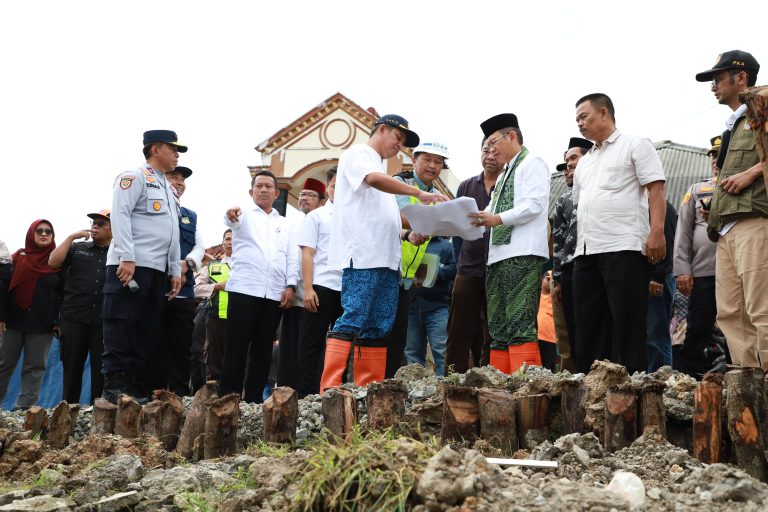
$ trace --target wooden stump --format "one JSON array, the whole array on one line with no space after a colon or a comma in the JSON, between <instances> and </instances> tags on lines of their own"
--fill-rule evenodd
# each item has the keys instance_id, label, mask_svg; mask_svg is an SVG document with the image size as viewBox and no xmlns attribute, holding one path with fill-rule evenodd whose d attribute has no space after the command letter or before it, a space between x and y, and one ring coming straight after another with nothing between
<instances>
[{"instance_id":1,"label":"wooden stump","mask_svg":"<svg viewBox=\"0 0 768 512\"><path fill-rule=\"evenodd\" d=\"M666 426L666 412L663 400L663 393L666 386L663 382L655 381L649 381L642 384L639 393L639 432L644 432L647 427L652 426L658 427L660 434L666 439L667 435Z\"/></svg>"},{"instance_id":2,"label":"wooden stump","mask_svg":"<svg viewBox=\"0 0 768 512\"><path fill-rule=\"evenodd\" d=\"M368 427L375 430L383 430L397 427L404 421L405 415L405 401L407 397L407 386L400 380L392 379L377 383L371 383L368 387L366 402L368 415Z\"/></svg>"},{"instance_id":3,"label":"wooden stump","mask_svg":"<svg viewBox=\"0 0 768 512\"><path fill-rule=\"evenodd\" d=\"M694 394L693 434L693 455L702 462L710 464L721 462L722 431L721 433L723 375L714 373L707 373L697 385Z\"/></svg>"},{"instance_id":4,"label":"wooden stump","mask_svg":"<svg viewBox=\"0 0 768 512\"><path fill-rule=\"evenodd\" d=\"M478 437L480 433L480 417L478 397L478 392L476 388L444 384L443 417L441 432L441 440L442 444L457 443L473 443Z\"/></svg>"},{"instance_id":5,"label":"wooden stump","mask_svg":"<svg viewBox=\"0 0 768 512\"><path fill-rule=\"evenodd\" d=\"M171 451L175 448L178 441L184 414L184 408L182 400L173 392L166 390L155 390L152 396L154 401L158 401L167 404L163 409L158 437L163 443L166 450Z\"/></svg>"},{"instance_id":6,"label":"wooden stump","mask_svg":"<svg viewBox=\"0 0 768 512\"><path fill-rule=\"evenodd\" d=\"M26 412L23 429L26 431L31 431L33 437L40 435L41 437L47 433L48 427L48 415L46 410L38 406L31 406Z\"/></svg>"},{"instance_id":7,"label":"wooden stump","mask_svg":"<svg viewBox=\"0 0 768 512\"><path fill-rule=\"evenodd\" d=\"M118 398L116 418L114 433L126 438L136 438L139 434L139 424L142 407L135 399L128 395L123 394Z\"/></svg>"},{"instance_id":8,"label":"wooden stump","mask_svg":"<svg viewBox=\"0 0 768 512\"><path fill-rule=\"evenodd\" d=\"M324 420L324 424L330 433L340 440L347 440L358 420L357 404L353 394L347 390L336 388L329 388L322 395L322 407Z\"/></svg>"},{"instance_id":9,"label":"wooden stump","mask_svg":"<svg viewBox=\"0 0 768 512\"><path fill-rule=\"evenodd\" d=\"M638 403L636 390L630 383L610 387L606 395L604 441L605 451L612 452L630 445L637 436L637 409Z\"/></svg>"},{"instance_id":10,"label":"wooden stump","mask_svg":"<svg viewBox=\"0 0 768 512\"><path fill-rule=\"evenodd\" d=\"M205 405L208 400L216 394L217 389L217 385L215 381L209 381L194 394L190 409L187 414L176 445L176 451L181 455L187 459L192 459L194 454L194 450L195 440L204 433L205 423ZM196 461L199 457L193 457Z\"/></svg>"},{"instance_id":11,"label":"wooden stump","mask_svg":"<svg viewBox=\"0 0 768 512\"><path fill-rule=\"evenodd\" d=\"M53 410L49 422L48 443L51 447L58 448L63 448L68 445L71 431L71 419L69 406L67 402L61 401Z\"/></svg>"},{"instance_id":12,"label":"wooden stump","mask_svg":"<svg viewBox=\"0 0 768 512\"><path fill-rule=\"evenodd\" d=\"M561 397L561 409L564 434L575 433L585 433L586 402L588 391L582 379L577 380L570 380L563 382Z\"/></svg>"},{"instance_id":13,"label":"wooden stump","mask_svg":"<svg viewBox=\"0 0 768 512\"><path fill-rule=\"evenodd\" d=\"M77 423L79 417L80 407L80 403L76 404L68 404L69 408L70 420L70 436L74 439L74 434Z\"/></svg>"},{"instance_id":14,"label":"wooden stump","mask_svg":"<svg viewBox=\"0 0 768 512\"><path fill-rule=\"evenodd\" d=\"M236 446L239 412L239 394L232 393L220 398L212 398L206 403L206 408L203 455L205 459L216 458L236 453Z\"/></svg>"},{"instance_id":15,"label":"wooden stump","mask_svg":"<svg viewBox=\"0 0 768 512\"><path fill-rule=\"evenodd\" d=\"M480 423L480 437L485 440L491 445L501 450L504 455L512 455L518 448L518 442L516 428L515 413L516 405L511 392L501 389L484 388L478 391L478 399Z\"/></svg>"},{"instance_id":16,"label":"wooden stump","mask_svg":"<svg viewBox=\"0 0 768 512\"><path fill-rule=\"evenodd\" d=\"M517 398L518 423L520 431L520 448L531 450L548 439L550 434L549 419L549 406L550 398L545 394L535 394Z\"/></svg>"},{"instance_id":17,"label":"wooden stump","mask_svg":"<svg viewBox=\"0 0 768 512\"><path fill-rule=\"evenodd\" d=\"M106 400L101 398L96 398L93 407L93 413L90 434L111 434L114 432L116 420L117 406Z\"/></svg>"},{"instance_id":18,"label":"wooden stump","mask_svg":"<svg viewBox=\"0 0 768 512\"><path fill-rule=\"evenodd\" d=\"M298 396L295 390L289 387L278 387L273 390L273 394L264 402L263 407L264 440L268 442L294 445L296 438L296 431L298 416Z\"/></svg>"},{"instance_id":19,"label":"wooden stump","mask_svg":"<svg viewBox=\"0 0 768 512\"><path fill-rule=\"evenodd\" d=\"M153 401L143 406L140 415L140 429L142 433L153 436L160 439L162 430L162 418L165 410L168 406L166 402Z\"/></svg>"},{"instance_id":20,"label":"wooden stump","mask_svg":"<svg viewBox=\"0 0 768 512\"><path fill-rule=\"evenodd\" d=\"M764 415L765 402L764 373L760 368L736 368L727 372L724 379L727 392L726 407L729 434L732 442L732 448L739 467L754 477L764 481L768 477L761 429L767 429L768 425L760 425L761 421L765 422Z\"/></svg>"}]
</instances>

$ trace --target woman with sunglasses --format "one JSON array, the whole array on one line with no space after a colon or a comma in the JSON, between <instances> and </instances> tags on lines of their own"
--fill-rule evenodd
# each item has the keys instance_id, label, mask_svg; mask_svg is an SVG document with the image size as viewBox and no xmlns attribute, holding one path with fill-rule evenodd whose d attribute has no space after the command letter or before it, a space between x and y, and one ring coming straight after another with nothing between
<instances>
[{"instance_id":1,"label":"woman with sunglasses","mask_svg":"<svg viewBox=\"0 0 768 512\"><path fill-rule=\"evenodd\" d=\"M9 380L16 366L22 350L24 354L21 382L21 391L16 403L16 409L27 409L37 402L46 367L46 363L59 310L60 294L60 282L58 271L48 266L48 257L55 247L53 225L44 218L33 222L27 231L25 247L12 254L13 269L9 285L1 289L0 328L0 397L5 397Z\"/></svg>"}]
</instances>

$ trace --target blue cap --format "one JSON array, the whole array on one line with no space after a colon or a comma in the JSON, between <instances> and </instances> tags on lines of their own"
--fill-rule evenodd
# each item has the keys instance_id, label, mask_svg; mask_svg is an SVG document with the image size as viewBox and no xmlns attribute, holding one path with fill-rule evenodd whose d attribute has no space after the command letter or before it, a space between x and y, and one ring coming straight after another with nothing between
<instances>
[{"instance_id":1,"label":"blue cap","mask_svg":"<svg viewBox=\"0 0 768 512\"><path fill-rule=\"evenodd\" d=\"M174 131L168 130L152 130L144 132L143 138L143 146L155 142L163 142L175 146L180 153L186 152L188 148L186 146L179 144L177 135Z\"/></svg>"}]
</instances>

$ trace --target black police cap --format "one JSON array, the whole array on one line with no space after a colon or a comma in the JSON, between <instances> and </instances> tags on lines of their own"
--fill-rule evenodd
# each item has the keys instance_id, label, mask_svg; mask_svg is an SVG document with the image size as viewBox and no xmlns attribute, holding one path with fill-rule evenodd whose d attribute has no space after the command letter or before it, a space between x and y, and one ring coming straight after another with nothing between
<instances>
[{"instance_id":1,"label":"black police cap","mask_svg":"<svg viewBox=\"0 0 768 512\"><path fill-rule=\"evenodd\" d=\"M178 166L174 168L174 172L178 172L182 174L182 176L186 179L190 177L193 173L193 171L187 167L182 166Z\"/></svg>"},{"instance_id":2,"label":"black police cap","mask_svg":"<svg viewBox=\"0 0 768 512\"><path fill-rule=\"evenodd\" d=\"M390 114L379 117L374 126L385 125L391 126L400 129L406 136L405 147L413 148L419 145L420 139L417 133L409 129L408 122L406 119L401 116L394 114Z\"/></svg>"},{"instance_id":3,"label":"black police cap","mask_svg":"<svg viewBox=\"0 0 768 512\"><path fill-rule=\"evenodd\" d=\"M746 71L753 77L759 72L760 66L756 59L750 53L738 50L732 50L719 55L715 64L712 69L698 73L695 79L700 82L706 82L712 80L715 73L722 70L734 69Z\"/></svg>"},{"instance_id":4,"label":"black police cap","mask_svg":"<svg viewBox=\"0 0 768 512\"><path fill-rule=\"evenodd\" d=\"M179 144L177 135L174 131L168 130L152 130L144 132L143 138L143 146L155 142L163 142L175 146L180 153L184 153L188 150L187 146Z\"/></svg>"}]
</instances>

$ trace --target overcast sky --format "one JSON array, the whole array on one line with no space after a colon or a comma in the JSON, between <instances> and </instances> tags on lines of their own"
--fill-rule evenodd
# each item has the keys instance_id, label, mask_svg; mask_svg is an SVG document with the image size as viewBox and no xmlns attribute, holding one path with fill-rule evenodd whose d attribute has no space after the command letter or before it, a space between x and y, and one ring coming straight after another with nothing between
<instances>
[{"instance_id":1,"label":"overcast sky","mask_svg":"<svg viewBox=\"0 0 768 512\"><path fill-rule=\"evenodd\" d=\"M0 4L0 141L3 155L0 188L0 236L12 251L23 245L24 233L35 218L51 219L59 240L89 224L85 214L109 206L114 176L142 163L141 134L147 129L173 129L190 149L179 161L194 170L182 203L198 212L201 230L209 246L221 240L223 212L231 205L250 206L248 166L262 163L254 147L338 90L360 105L405 116L423 139L442 141L450 149L452 169L461 180L479 172L480 121L499 112L517 113L527 146L555 168L570 137L577 135L574 102L584 94L601 91L613 97L620 130L701 147L722 130L730 109L716 104L708 85L696 82L693 75L711 67L719 53L736 48L751 52L768 70L764 31L750 28L749 15L766 14L765 2L520 2L382 1L306 2L90 1L6 1Z\"/></svg>"}]
</instances>

